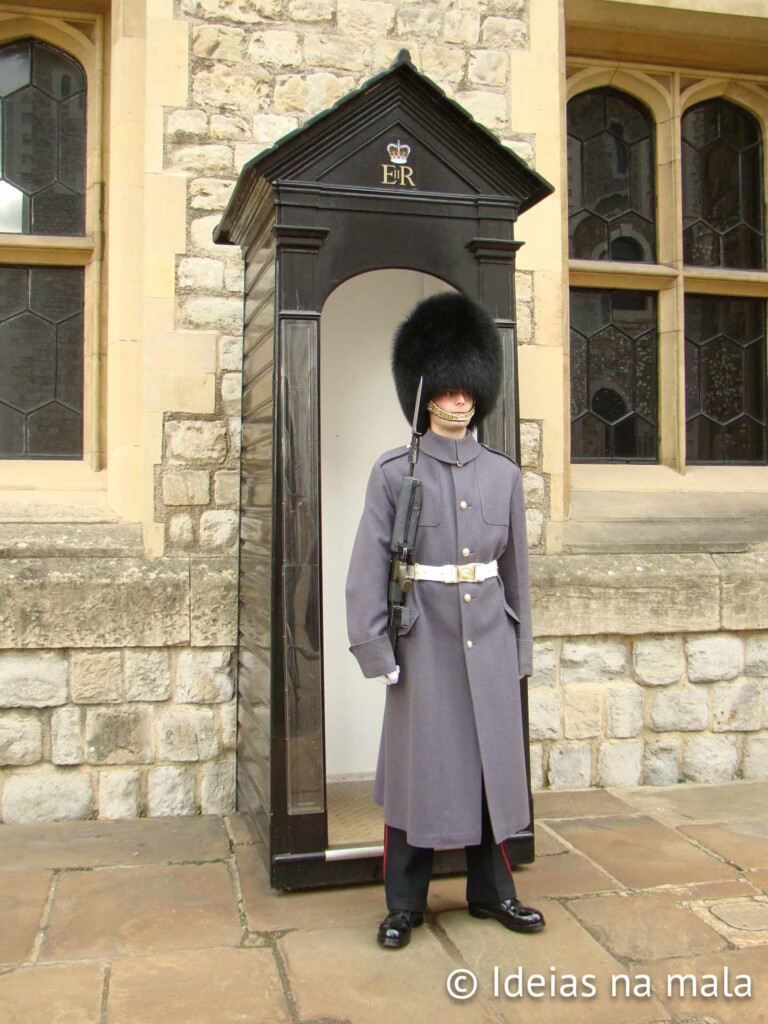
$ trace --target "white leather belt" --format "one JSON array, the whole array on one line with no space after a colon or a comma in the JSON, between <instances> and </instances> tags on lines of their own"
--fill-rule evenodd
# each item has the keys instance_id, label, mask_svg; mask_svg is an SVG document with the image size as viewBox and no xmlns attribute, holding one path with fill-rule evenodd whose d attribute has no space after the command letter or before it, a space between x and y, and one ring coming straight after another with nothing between
<instances>
[{"instance_id":1,"label":"white leather belt","mask_svg":"<svg viewBox=\"0 0 768 1024\"><path fill-rule=\"evenodd\" d=\"M470 563L463 565L451 565L433 566L418 564L413 565L413 579L449 583L468 583L481 582L498 575L498 562L494 560L488 563Z\"/></svg>"}]
</instances>

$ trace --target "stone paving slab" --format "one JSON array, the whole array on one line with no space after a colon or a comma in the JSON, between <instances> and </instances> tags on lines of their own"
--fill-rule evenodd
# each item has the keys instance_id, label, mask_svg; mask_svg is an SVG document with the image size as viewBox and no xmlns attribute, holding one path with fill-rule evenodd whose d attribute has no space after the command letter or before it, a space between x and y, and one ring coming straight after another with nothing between
<instances>
[{"instance_id":1,"label":"stone paving slab","mask_svg":"<svg viewBox=\"0 0 768 1024\"><path fill-rule=\"evenodd\" d=\"M728 942L683 903L715 897L738 897L750 894L748 884L736 881L638 894L618 894L583 898L569 902L568 908L588 929L594 937L616 957L643 961L710 952L725 948Z\"/></svg>"},{"instance_id":2,"label":"stone paving slab","mask_svg":"<svg viewBox=\"0 0 768 1024\"><path fill-rule=\"evenodd\" d=\"M726 824L686 826L679 827L678 832L694 839L724 859L743 869L768 867L768 817L761 820L753 820L742 822L730 822ZM764 814L768 815L767 806Z\"/></svg>"},{"instance_id":3,"label":"stone paving slab","mask_svg":"<svg viewBox=\"0 0 768 1024\"><path fill-rule=\"evenodd\" d=\"M710 822L719 823L754 820L765 820L768 806L768 782L745 782L722 784L687 784L674 787L642 787L621 791L622 799L639 810L672 825L695 822Z\"/></svg>"},{"instance_id":4,"label":"stone paving slab","mask_svg":"<svg viewBox=\"0 0 768 1024\"><path fill-rule=\"evenodd\" d=\"M222 860L229 856L229 842L224 820L219 816L208 815L192 817L137 819L133 820L57 822L54 827L38 824L0 824L0 871L33 870L39 868L83 868L116 865L136 865L180 861Z\"/></svg>"},{"instance_id":5,"label":"stone paving slab","mask_svg":"<svg viewBox=\"0 0 768 1024\"><path fill-rule=\"evenodd\" d=\"M535 847L536 858L563 853L568 851L567 845L558 837L544 824L536 823L534 827Z\"/></svg>"},{"instance_id":6,"label":"stone paving slab","mask_svg":"<svg viewBox=\"0 0 768 1024\"><path fill-rule=\"evenodd\" d=\"M575 818L605 815L630 814L637 813L637 808L615 795L603 790L590 790L568 791L549 790L534 793L534 815L535 819L568 818Z\"/></svg>"},{"instance_id":7,"label":"stone paving slab","mask_svg":"<svg viewBox=\"0 0 768 1024\"><path fill-rule=\"evenodd\" d=\"M768 870L749 871L744 876L753 884L768 894Z\"/></svg>"},{"instance_id":8,"label":"stone paving slab","mask_svg":"<svg viewBox=\"0 0 768 1024\"><path fill-rule=\"evenodd\" d=\"M272 951L268 949L211 949L119 960L112 965L106 1019L111 1024L249 1024L289 1024L291 1016Z\"/></svg>"},{"instance_id":9,"label":"stone paving slab","mask_svg":"<svg viewBox=\"0 0 768 1024\"><path fill-rule=\"evenodd\" d=\"M0 964L18 964L29 957L35 941L49 893L53 876L52 872L35 872L27 874L15 874L11 876L0 876Z\"/></svg>"},{"instance_id":10,"label":"stone paving slab","mask_svg":"<svg viewBox=\"0 0 768 1024\"><path fill-rule=\"evenodd\" d=\"M686 1014L699 1014L720 1024L768 1024L768 974L766 970L766 950L753 948L726 951L699 957L675 958L652 966L632 969L635 974L642 972L650 976L657 994L668 1012L687 1021ZM752 998L743 998L725 994L725 968L728 968L728 983L731 992L735 992L738 974L748 975L752 982ZM679 996L677 984L673 983L672 994L667 995L667 979L678 974L692 974L696 979L697 997L691 995L691 982L687 983L684 996ZM714 975L718 996L701 995L702 986L710 983L705 975Z\"/></svg>"},{"instance_id":11,"label":"stone paving slab","mask_svg":"<svg viewBox=\"0 0 768 1024\"><path fill-rule=\"evenodd\" d=\"M511 933L494 921L478 920L458 911L441 915L439 924L477 976L479 993L491 998L502 1019L517 1024L550 1024L565 1017L569 1024L647 1024L670 1019L656 998L639 1002L633 998L613 998L611 994L612 976L627 973L622 964L591 938L566 909L551 900L542 900L540 906L548 923L545 931L531 935ZM526 987L532 974L542 975L546 982L537 992ZM504 979L512 977L505 989ZM589 983L595 988L590 996Z\"/></svg>"},{"instance_id":12,"label":"stone paving slab","mask_svg":"<svg viewBox=\"0 0 768 1024\"><path fill-rule=\"evenodd\" d=\"M681 836L649 817L607 817L568 822L552 822L552 829L627 886L633 888L647 888L668 884L680 884L736 878L736 870L697 848Z\"/></svg>"},{"instance_id":13,"label":"stone paving slab","mask_svg":"<svg viewBox=\"0 0 768 1024\"><path fill-rule=\"evenodd\" d=\"M22 967L0 976L0 1008L2 1024L101 1024L103 991L105 980L105 964L93 963Z\"/></svg>"},{"instance_id":14,"label":"stone paving slab","mask_svg":"<svg viewBox=\"0 0 768 1024\"><path fill-rule=\"evenodd\" d=\"M377 945L374 930L363 936L358 927L337 928L294 932L279 940L278 947L284 959L300 1021L342 1020L351 1024L384 1024L388 1021L419 1022L438 1021L442 1024L471 1021L478 1023L493 1020L489 1006L483 998L474 997L469 1004L451 999L446 990L446 978L462 964L440 941L428 924L415 930L410 945L401 950L383 950Z\"/></svg>"},{"instance_id":15,"label":"stone paving slab","mask_svg":"<svg viewBox=\"0 0 768 1024\"><path fill-rule=\"evenodd\" d=\"M230 875L226 864L212 863L199 865L144 866L131 869L115 868L61 874L58 880L51 919L41 951L41 960L50 960L157 953L171 950L238 945L242 932Z\"/></svg>"}]
</instances>

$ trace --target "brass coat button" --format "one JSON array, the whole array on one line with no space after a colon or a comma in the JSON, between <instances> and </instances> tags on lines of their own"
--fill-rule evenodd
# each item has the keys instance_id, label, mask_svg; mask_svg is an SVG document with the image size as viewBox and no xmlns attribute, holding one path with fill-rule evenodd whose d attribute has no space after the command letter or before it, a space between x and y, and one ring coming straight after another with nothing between
<instances>
[{"instance_id":1,"label":"brass coat button","mask_svg":"<svg viewBox=\"0 0 768 1024\"><path fill-rule=\"evenodd\" d=\"M460 508L465 511L468 507L467 501L463 500L460 503Z\"/></svg>"},{"instance_id":2,"label":"brass coat button","mask_svg":"<svg viewBox=\"0 0 768 1024\"><path fill-rule=\"evenodd\" d=\"M470 640L469 639L466 643L467 648L470 649L473 647L473 642Z\"/></svg>"},{"instance_id":3,"label":"brass coat button","mask_svg":"<svg viewBox=\"0 0 768 1024\"><path fill-rule=\"evenodd\" d=\"M462 555L467 558L470 554L470 549L466 547L462 549Z\"/></svg>"},{"instance_id":4,"label":"brass coat button","mask_svg":"<svg viewBox=\"0 0 768 1024\"><path fill-rule=\"evenodd\" d=\"M472 599L470 594L466 594L462 597L465 603L469 603Z\"/></svg>"}]
</instances>

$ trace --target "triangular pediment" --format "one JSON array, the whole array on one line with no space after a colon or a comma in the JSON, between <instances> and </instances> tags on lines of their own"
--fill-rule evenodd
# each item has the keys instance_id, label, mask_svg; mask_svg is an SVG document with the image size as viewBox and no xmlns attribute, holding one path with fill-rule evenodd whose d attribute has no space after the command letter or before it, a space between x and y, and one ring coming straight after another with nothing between
<instances>
[{"instance_id":1,"label":"triangular pediment","mask_svg":"<svg viewBox=\"0 0 768 1024\"><path fill-rule=\"evenodd\" d=\"M500 199L520 213L551 193L554 188L415 67L404 50L391 67L370 80L245 164L219 232L226 237L244 195L252 192L255 182L299 182L313 186L319 191L341 191L404 195L423 198L456 197Z\"/></svg>"}]
</instances>

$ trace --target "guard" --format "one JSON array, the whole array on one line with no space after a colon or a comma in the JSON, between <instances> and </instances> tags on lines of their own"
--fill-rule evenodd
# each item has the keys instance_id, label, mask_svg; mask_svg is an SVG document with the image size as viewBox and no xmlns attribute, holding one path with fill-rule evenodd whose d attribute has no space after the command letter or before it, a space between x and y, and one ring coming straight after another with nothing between
<instances>
[{"instance_id":1,"label":"guard","mask_svg":"<svg viewBox=\"0 0 768 1024\"><path fill-rule=\"evenodd\" d=\"M391 359L399 401L408 419L414 418L413 445L382 454L372 469L347 579L347 618L351 648L366 678L378 678L388 685L374 796L384 809L385 834L384 872L388 914L379 927L378 942L388 948L403 948L424 917L434 847L466 847L468 910L473 917L494 918L513 931L534 932L544 927L544 915L518 901L505 841L529 824L529 814L519 679L532 671L532 638L523 476L513 460L478 443L468 428L477 426L492 409L500 389L503 372L501 341L493 320L484 308L460 293L444 293L418 304L396 333ZM416 498L402 483L410 476L419 481ZM415 512L412 516L403 508L406 489Z\"/></svg>"}]
</instances>

